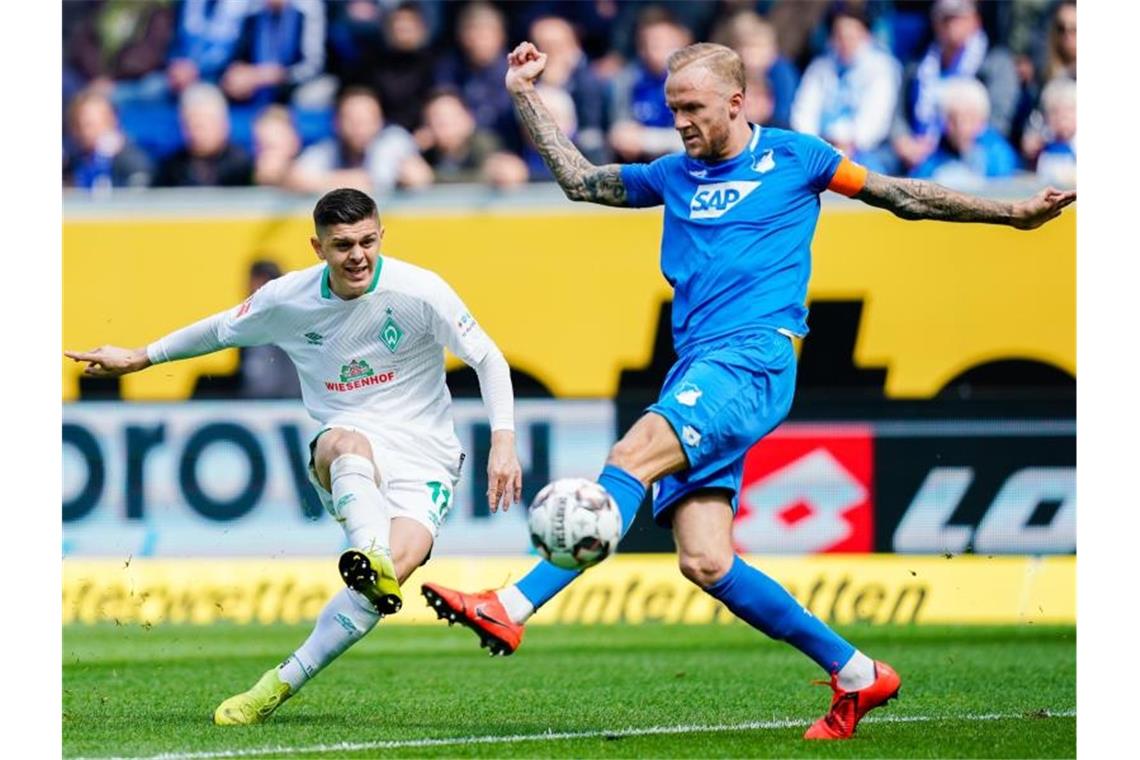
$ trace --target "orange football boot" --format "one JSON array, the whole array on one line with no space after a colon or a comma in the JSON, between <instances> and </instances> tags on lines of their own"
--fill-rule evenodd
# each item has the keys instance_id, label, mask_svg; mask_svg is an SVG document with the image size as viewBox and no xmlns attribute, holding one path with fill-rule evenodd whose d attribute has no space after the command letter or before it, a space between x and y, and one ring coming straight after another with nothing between
<instances>
[{"instance_id":1,"label":"orange football boot","mask_svg":"<svg viewBox=\"0 0 1140 760\"><path fill-rule=\"evenodd\" d=\"M513 623L492 589L475 594L469 594L449 589L433 583L424 583L420 591L440 619L447 619L450 625L458 622L475 632L480 637L481 647L488 648L491 655L507 656L515 652L521 643L525 626Z\"/></svg>"},{"instance_id":2,"label":"orange football boot","mask_svg":"<svg viewBox=\"0 0 1140 760\"><path fill-rule=\"evenodd\" d=\"M833 691L832 701L828 713L813 724L804 735L804 739L822 739L827 740L852 738L859 720L872 709L885 705L889 700L897 698L901 683L900 677L890 666L882 662L874 661L875 679L871 685L857 691L846 691L838 686L838 675L833 673L829 682L819 681L817 683L829 685Z\"/></svg>"}]
</instances>

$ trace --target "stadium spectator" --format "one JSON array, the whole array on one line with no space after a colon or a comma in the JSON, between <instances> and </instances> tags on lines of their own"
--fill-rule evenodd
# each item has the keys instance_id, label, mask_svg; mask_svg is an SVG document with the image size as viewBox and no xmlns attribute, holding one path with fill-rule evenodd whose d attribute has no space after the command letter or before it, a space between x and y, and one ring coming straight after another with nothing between
<instances>
[{"instance_id":1,"label":"stadium spectator","mask_svg":"<svg viewBox=\"0 0 1140 760\"><path fill-rule=\"evenodd\" d=\"M155 183L160 186L184 187L239 186L249 185L252 178L252 163L246 151L230 141L230 123L227 103L220 89L213 85L201 82L187 88L180 97L179 115L185 146L162 163Z\"/></svg>"},{"instance_id":2,"label":"stadium spectator","mask_svg":"<svg viewBox=\"0 0 1140 760\"><path fill-rule=\"evenodd\" d=\"M1076 129L1077 119L1076 82L1061 75L1049 83L1042 92L1040 108L1044 115L1044 129L1032 137L1027 136L1027 141L1039 140L1039 145L1031 144L1025 152L1027 157L1036 161L1036 173L1041 183L1063 187L1074 187L1076 183Z\"/></svg>"},{"instance_id":3,"label":"stadium spectator","mask_svg":"<svg viewBox=\"0 0 1140 760\"><path fill-rule=\"evenodd\" d=\"M831 15L830 52L815 59L806 70L792 107L791 126L797 131L820 136L872 171L891 172L895 170L895 161L887 143L896 107L901 75L899 64L890 54L878 48L872 40L865 17L859 12L845 7Z\"/></svg>"},{"instance_id":4,"label":"stadium spectator","mask_svg":"<svg viewBox=\"0 0 1140 760\"><path fill-rule=\"evenodd\" d=\"M69 68L85 83L107 89L113 88L116 82L136 80L164 68L168 49L174 34L174 14L170 5L162 0L140 0L133 2L100 0L81 6L77 3L64 4L80 14L65 42L65 68Z\"/></svg>"},{"instance_id":5,"label":"stadium spectator","mask_svg":"<svg viewBox=\"0 0 1140 760\"><path fill-rule=\"evenodd\" d=\"M82 92L73 99L69 111L69 129L75 149L67 156L65 175L72 186L98 191L122 187L147 187L153 178L153 164L145 153L128 141L119 128L117 116L109 99L95 87Z\"/></svg>"},{"instance_id":6,"label":"stadium spectator","mask_svg":"<svg viewBox=\"0 0 1140 760\"><path fill-rule=\"evenodd\" d=\"M289 399L300 398L301 390L297 371L287 354L279 347L267 344L240 348L237 393L238 397L248 399ZM257 260L250 265L248 295L252 295L265 284L281 276L282 272L277 264L270 260Z\"/></svg>"},{"instance_id":7,"label":"stadium spectator","mask_svg":"<svg viewBox=\"0 0 1140 760\"><path fill-rule=\"evenodd\" d=\"M305 149L294 164L286 180L286 186L294 190L312 193L339 187L345 187L380 192L390 191L398 184L410 187L419 187L431 182L431 170L419 155L415 142L407 131L398 125L385 125L380 103L371 91L363 88L347 88L338 101L335 122L335 136Z\"/></svg>"},{"instance_id":8,"label":"stadium spectator","mask_svg":"<svg viewBox=\"0 0 1140 760\"><path fill-rule=\"evenodd\" d=\"M767 12L767 20L774 32L774 37L778 42L779 55L801 69L808 65L811 55L813 32L825 23L827 13L833 0L771 0Z\"/></svg>"},{"instance_id":9,"label":"stadium spectator","mask_svg":"<svg viewBox=\"0 0 1140 760\"><path fill-rule=\"evenodd\" d=\"M427 94L431 91L435 75L436 55L430 44L429 31L420 3L403 2L377 21L382 27L382 37L377 35L374 42L361 47L352 64L347 67L342 76L343 83L371 88L377 94L383 110L389 121L413 132L419 125Z\"/></svg>"},{"instance_id":10,"label":"stadium spectator","mask_svg":"<svg viewBox=\"0 0 1140 760\"><path fill-rule=\"evenodd\" d=\"M1065 77L1076 81L1077 47L1077 22L1076 1L1066 0L1056 6L1049 31L1046 58L1042 67L1042 82L1047 83L1059 77Z\"/></svg>"},{"instance_id":11,"label":"stadium spectator","mask_svg":"<svg viewBox=\"0 0 1140 760\"><path fill-rule=\"evenodd\" d=\"M722 2L676 2L672 0L646 0L642 2L615 2L615 13L609 24L609 39L608 52L596 62L600 69L600 76L611 78L619 72L627 62L634 60L637 56L639 30L643 25L643 14L665 12L670 19L686 30L691 39L703 39L708 37L722 8ZM605 0L599 0L597 5L605 7ZM756 0L743 0L754 6Z\"/></svg>"},{"instance_id":12,"label":"stadium spectator","mask_svg":"<svg viewBox=\"0 0 1140 760\"><path fill-rule=\"evenodd\" d=\"M416 134L416 139L423 152L423 156L433 170L435 183L478 182L488 178L484 166L493 158L498 163L504 159L495 157L501 152L500 140L494 133L477 127L474 117L455 90L440 89L431 95L424 109L423 126ZM519 165L509 174L505 166L496 167L496 183L501 186L522 184L527 180L527 174L521 160L511 154L505 154Z\"/></svg>"},{"instance_id":13,"label":"stadium spectator","mask_svg":"<svg viewBox=\"0 0 1140 760\"><path fill-rule=\"evenodd\" d=\"M740 55L744 64L748 81L765 80L773 103L773 111L769 120L762 123L780 128L786 128L790 126L791 110L798 83L798 73L794 65L780 54L775 30L769 22L754 12L746 10L736 12L719 25L714 35L714 41L732 48Z\"/></svg>"},{"instance_id":14,"label":"stadium spectator","mask_svg":"<svg viewBox=\"0 0 1140 760\"><path fill-rule=\"evenodd\" d=\"M166 83L174 93L180 93L192 84L201 81L214 83L219 80L232 57L241 32L242 23L249 9L249 0L183 0L178 20L177 31L166 71Z\"/></svg>"},{"instance_id":15,"label":"stadium spectator","mask_svg":"<svg viewBox=\"0 0 1140 760\"><path fill-rule=\"evenodd\" d=\"M540 0L524 4L513 4L511 15L511 38L522 38L538 19L552 17L564 19L574 29L576 38L588 59L595 63L613 52L614 36L619 17L627 4L621 4L608 0Z\"/></svg>"},{"instance_id":16,"label":"stadium spectator","mask_svg":"<svg viewBox=\"0 0 1140 760\"><path fill-rule=\"evenodd\" d=\"M911 172L912 177L931 179L948 187L965 190L978 188L988 179L1011 176L1018 168L1017 155L1002 135L988 123L990 104L985 86L972 77L960 77L945 82L941 88L939 104L940 116L945 126L940 145L926 160Z\"/></svg>"},{"instance_id":17,"label":"stadium spectator","mask_svg":"<svg viewBox=\"0 0 1140 760\"><path fill-rule=\"evenodd\" d=\"M651 6L640 14L637 32L637 60L621 71L612 83L611 113L613 122L609 132L610 147L622 161L650 160L659 156L682 148L682 141L673 126L673 117L665 101L664 84L667 74L666 63L669 55L690 42L690 32L661 7Z\"/></svg>"},{"instance_id":18,"label":"stadium spectator","mask_svg":"<svg viewBox=\"0 0 1140 760\"><path fill-rule=\"evenodd\" d=\"M294 161L300 152L301 141L288 110L284 106L272 105L260 112L253 125L254 163L253 182L258 185L279 187L283 186Z\"/></svg>"},{"instance_id":19,"label":"stadium spectator","mask_svg":"<svg viewBox=\"0 0 1140 760\"><path fill-rule=\"evenodd\" d=\"M1020 89L1014 60L1006 49L991 46L981 25L975 2L971 0L936 0L932 10L935 39L922 59L906 78L903 102L893 128L892 145L906 167L914 167L922 163L938 146L943 127L939 119L939 90L946 79L957 77L974 77L986 86L990 108L990 124L1003 135L1009 135L1017 106Z\"/></svg>"},{"instance_id":20,"label":"stadium spectator","mask_svg":"<svg viewBox=\"0 0 1140 760\"><path fill-rule=\"evenodd\" d=\"M775 107L770 85L766 77L762 76L751 75L746 77L746 84L744 96L744 110L747 120L751 123L765 125L772 123Z\"/></svg>"},{"instance_id":21,"label":"stadium spectator","mask_svg":"<svg viewBox=\"0 0 1140 760\"><path fill-rule=\"evenodd\" d=\"M324 70L325 20L325 6L318 0L261 0L260 5L247 15L243 21L232 59L221 78L221 87L231 100L259 104L288 102L295 90L315 81Z\"/></svg>"},{"instance_id":22,"label":"stadium spectator","mask_svg":"<svg viewBox=\"0 0 1140 760\"><path fill-rule=\"evenodd\" d=\"M505 20L501 11L489 3L478 1L464 7L457 18L457 33L458 51L453 51L441 60L436 70L436 84L455 87L461 94L465 103L473 113L480 128L494 130L502 136L508 136L513 128L511 100L503 85L507 64Z\"/></svg>"},{"instance_id":23,"label":"stadium spectator","mask_svg":"<svg viewBox=\"0 0 1140 760\"><path fill-rule=\"evenodd\" d=\"M573 99L578 125L576 143L588 159L596 163L605 163L609 157L605 141L605 123L606 93L604 83L593 73L573 27L564 19L554 16L544 16L536 19L530 26L530 39L549 57L542 78L543 83L565 90Z\"/></svg>"}]
</instances>

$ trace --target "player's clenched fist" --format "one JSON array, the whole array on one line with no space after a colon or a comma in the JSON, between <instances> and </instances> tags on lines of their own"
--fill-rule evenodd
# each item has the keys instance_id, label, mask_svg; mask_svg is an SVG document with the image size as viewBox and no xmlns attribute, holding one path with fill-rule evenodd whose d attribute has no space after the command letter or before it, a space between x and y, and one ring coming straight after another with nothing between
<instances>
[{"instance_id":1,"label":"player's clenched fist","mask_svg":"<svg viewBox=\"0 0 1140 760\"><path fill-rule=\"evenodd\" d=\"M128 349L106 345L87 352L65 351L66 356L78 362L87 362L88 366L84 370L84 375L99 377L116 377L144 369L151 365L145 349Z\"/></svg>"},{"instance_id":2,"label":"player's clenched fist","mask_svg":"<svg viewBox=\"0 0 1140 760\"><path fill-rule=\"evenodd\" d=\"M540 52L532 43L524 41L508 54L508 71L506 75L506 86L509 92L518 92L532 86L544 69L547 61L547 55Z\"/></svg>"}]
</instances>

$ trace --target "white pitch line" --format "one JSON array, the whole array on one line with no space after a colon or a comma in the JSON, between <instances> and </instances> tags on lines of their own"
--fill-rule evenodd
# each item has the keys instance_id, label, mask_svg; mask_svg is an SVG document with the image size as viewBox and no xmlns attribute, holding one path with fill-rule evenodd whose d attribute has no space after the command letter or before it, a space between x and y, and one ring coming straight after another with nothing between
<instances>
[{"instance_id":1,"label":"white pitch line","mask_svg":"<svg viewBox=\"0 0 1140 760\"><path fill-rule=\"evenodd\" d=\"M616 738L697 733L716 733L751 730L770 730L809 725L810 721L798 719L777 719L730 724L658 726L575 732L550 732L533 734L436 738L311 745L306 747L273 747L180 753L167 753L151 756L88 758L76 758L76 760L207 760L304 754L453 746L472 744L508 744L536 741L553 741L610 737ZM1029 720L1037 719L1038 715L1023 713L991 713L936 716L925 715L869 717L861 724L931 722L944 720L977 722L1020 719ZM1039 717L1076 717L1076 710L1070 709L1056 712L1047 711Z\"/></svg>"}]
</instances>

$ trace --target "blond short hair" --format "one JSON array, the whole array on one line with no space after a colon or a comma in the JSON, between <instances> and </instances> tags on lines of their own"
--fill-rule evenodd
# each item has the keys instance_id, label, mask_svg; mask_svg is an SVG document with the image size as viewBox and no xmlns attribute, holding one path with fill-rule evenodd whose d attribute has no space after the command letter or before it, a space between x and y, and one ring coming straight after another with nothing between
<instances>
[{"instance_id":1,"label":"blond short hair","mask_svg":"<svg viewBox=\"0 0 1140 760\"><path fill-rule=\"evenodd\" d=\"M734 50L726 46L714 43L701 42L683 47L671 54L667 62L668 73L673 74L691 65L701 65L727 84L744 92L746 85L745 71L742 59Z\"/></svg>"},{"instance_id":2,"label":"blond short hair","mask_svg":"<svg viewBox=\"0 0 1140 760\"><path fill-rule=\"evenodd\" d=\"M941 86L938 98L939 106L944 117L953 109L961 107L969 108L983 119L989 119L991 105L988 92L981 82L971 77L959 76L946 79Z\"/></svg>"}]
</instances>

